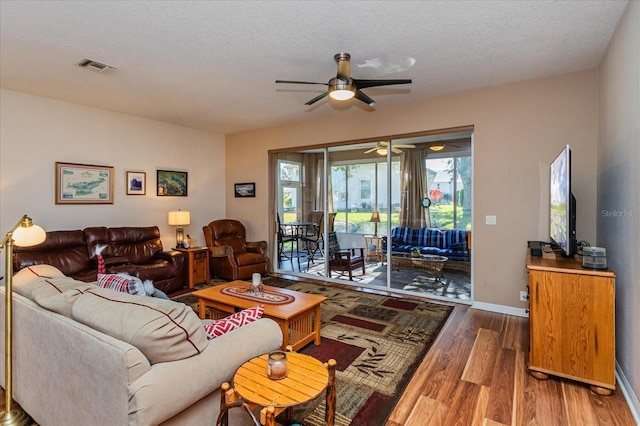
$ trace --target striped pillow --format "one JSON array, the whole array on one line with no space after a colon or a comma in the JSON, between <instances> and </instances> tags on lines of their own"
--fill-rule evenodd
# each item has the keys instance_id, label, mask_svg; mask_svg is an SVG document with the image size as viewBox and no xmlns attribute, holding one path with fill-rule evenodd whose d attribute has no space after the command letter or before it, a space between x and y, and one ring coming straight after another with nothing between
<instances>
[{"instance_id":1,"label":"striped pillow","mask_svg":"<svg viewBox=\"0 0 640 426\"><path fill-rule=\"evenodd\" d=\"M120 292L135 295L140 295L145 296L146 294L142 281L138 278L126 275L116 274L98 274L97 279L98 285L103 288L109 289Z\"/></svg>"},{"instance_id":2,"label":"striped pillow","mask_svg":"<svg viewBox=\"0 0 640 426\"><path fill-rule=\"evenodd\" d=\"M234 330L242 326L258 320L262 317L264 310L264 305L246 309L219 320L214 321L204 326L205 331L207 335L208 340L211 340L224 334Z\"/></svg>"}]
</instances>

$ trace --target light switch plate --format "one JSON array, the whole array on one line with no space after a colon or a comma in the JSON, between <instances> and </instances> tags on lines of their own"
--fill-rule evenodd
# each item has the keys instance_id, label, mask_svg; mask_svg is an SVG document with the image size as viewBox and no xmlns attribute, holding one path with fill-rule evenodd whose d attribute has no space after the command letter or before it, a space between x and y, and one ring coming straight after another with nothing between
<instances>
[{"instance_id":1,"label":"light switch plate","mask_svg":"<svg viewBox=\"0 0 640 426\"><path fill-rule=\"evenodd\" d=\"M497 221L497 219L495 215L487 215L486 218L486 222L484 222L488 225L496 225Z\"/></svg>"}]
</instances>

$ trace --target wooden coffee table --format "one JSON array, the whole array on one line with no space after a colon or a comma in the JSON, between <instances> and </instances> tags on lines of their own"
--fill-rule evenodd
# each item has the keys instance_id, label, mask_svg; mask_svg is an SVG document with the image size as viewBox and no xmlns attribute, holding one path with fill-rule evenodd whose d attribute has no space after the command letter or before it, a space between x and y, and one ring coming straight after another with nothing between
<instances>
[{"instance_id":1,"label":"wooden coffee table","mask_svg":"<svg viewBox=\"0 0 640 426\"><path fill-rule=\"evenodd\" d=\"M291 420L291 410L294 406L308 402L316 398L326 389L325 425L334 426L336 404L335 373L336 362L333 358L324 364L310 356L287 351L288 372L286 377L280 380L270 380L267 375L267 364L268 354L261 355L246 362L238 368L233 378L233 389L226 381L221 388L221 412L217 424L225 424L228 408L244 406L250 410L256 407L264 407L260 412L260 424L268 426L276 425L275 417L287 409L287 425Z\"/></svg>"},{"instance_id":2,"label":"wooden coffee table","mask_svg":"<svg viewBox=\"0 0 640 426\"><path fill-rule=\"evenodd\" d=\"M265 290L292 296L294 301L284 304L269 304L222 293L223 289L228 287L243 286L249 287L250 283L242 281L233 281L227 283L196 291L191 294L199 298L199 315L201 319L205 319L207 306L213 309L214 319L218 319L233 313L238 309L245 309L264 304L264 317L269 318L277 322L281 328L283 336L282 350L291 345L294 351L298 350L314 340L315 345L320 345L320 305L327 297L264 285Z\"/></svg>"}]
</instances>

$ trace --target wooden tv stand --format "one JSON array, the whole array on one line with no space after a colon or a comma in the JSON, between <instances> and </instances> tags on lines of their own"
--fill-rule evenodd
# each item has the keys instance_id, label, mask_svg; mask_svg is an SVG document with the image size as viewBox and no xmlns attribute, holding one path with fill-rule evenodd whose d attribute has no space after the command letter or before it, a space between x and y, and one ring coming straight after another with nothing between
<instances>
[{"instance_id":1,"label":"wooden tv stand","mask_svg":"<svg viewBox=\"0 0 640 426\"><path fill-rule=\"evenodd\" d=\"M590 384L593 391L600 395L610 395L615 388L615 273L609 270L596 270L583 268L580 261L565 258L551 259L539 257L532 257L529 252L527 259L527 266L529 277L530 314L529 319L530 330L529 369L531 375L539 379L547 379L549 374Z\"/></svg>"}]
</instances>

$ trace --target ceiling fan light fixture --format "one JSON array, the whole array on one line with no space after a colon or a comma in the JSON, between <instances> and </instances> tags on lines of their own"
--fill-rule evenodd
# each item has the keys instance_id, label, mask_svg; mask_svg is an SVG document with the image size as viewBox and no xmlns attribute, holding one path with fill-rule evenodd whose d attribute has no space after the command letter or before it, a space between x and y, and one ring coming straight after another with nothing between
<instances>
[{"instance_id":1,"label":"ceiling fan light fixture","mask_svg":"<svg viewBox=\"0 0 640 426\"><path fill-rule=\"evenodd\" d=\"M438 144L440 145L434 145L430 146L430 150L438 152L444 149L444 145L442 144Z\"/></svg>"},{"instance_id":2,"label":"ceiling fan light fixture","mask_svg":"<svg viewBox=\"0 0 640 426\"><path fill-rule=\"evenodd\" d=\"M410 79L377 79L373 80L365 79L357 79L351 78L350 67L350 55L346 52L335 54L334 59L338 66L337 75L326 83L304 81L282 80L276 80L275 83L296 84L306 84L323 85L328 86L328 90L324 92L304 104L309 106L325 98L327 95L334 100L341 101L348 100L354 97L371 107L375 106L376 102L361 90L366 88L402 84L409 84L413 81Z\"/></svg>"},{"instance_id":3,"label":"ceiling fan light fixture","mask_svg":"<svg viewBox=\"0 0 640 426\"><path fill-rule=\"evenodd\" d=\"M380 155L386 155L387 153L387 149L385 148L379 148L375 151Z\"/></svg>"},{"instance_id":4,"label":"ceiling fan light fixture","mask_svg":"<svg viewBox=\"0 0 640 426\"><path fill-rule=\"evenodd\" d=\"M355 93L349 90L334 90L329 94L331 98L341 101L350 99L354 97Z\"/></svg>"},{"instance_id":5,"label":"ceiling fan light fixture","mask_svg":"<svg viewBox=\"0 0 640 426\"><path fill-rule=\"evenodd\" d=\"M339 101L351 99L355 96L355 91L351 85L347 83L341 82L343 81L339 81L334 84L330 86L328 91L331 98Z\"/></svg>"}]
</instances>

